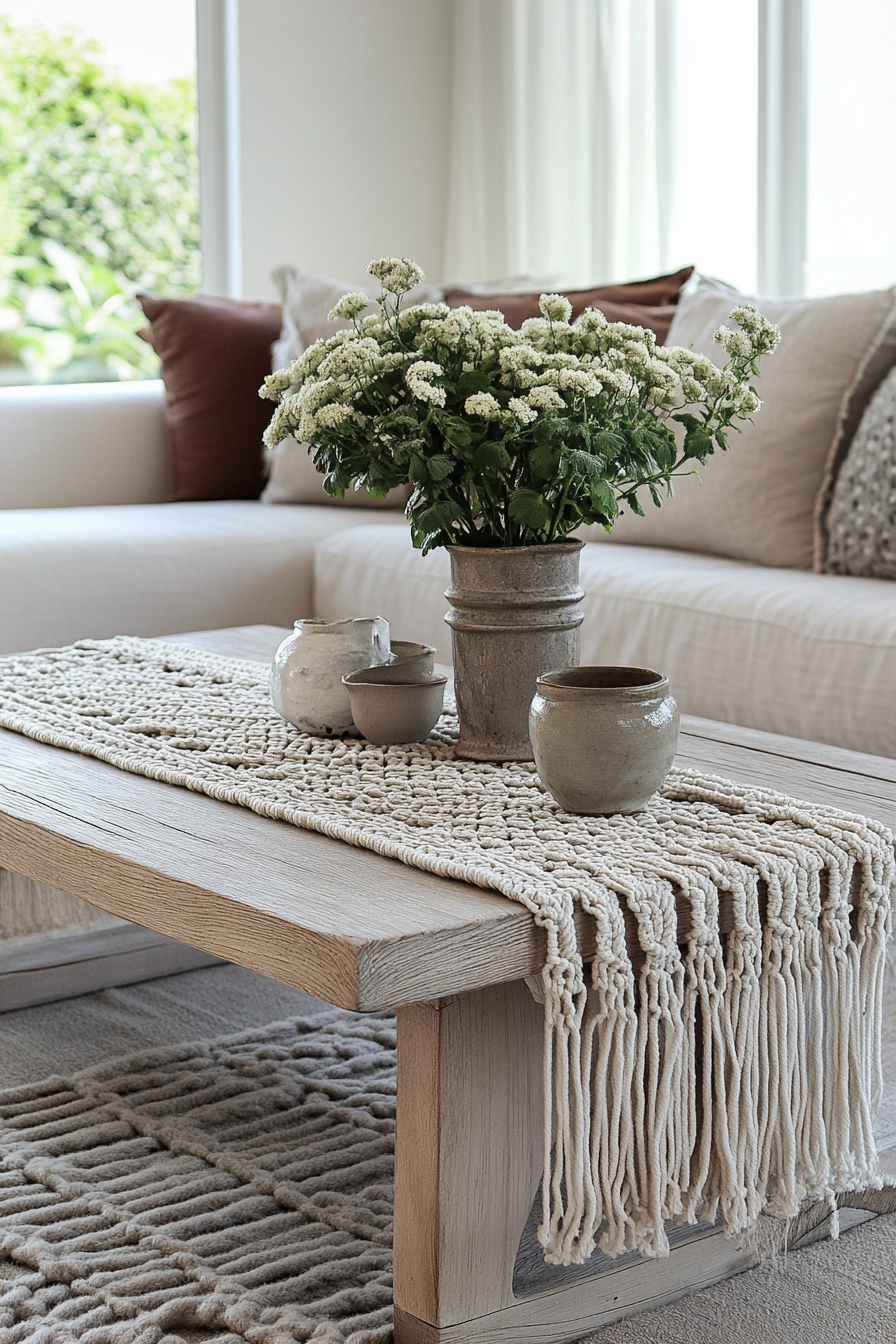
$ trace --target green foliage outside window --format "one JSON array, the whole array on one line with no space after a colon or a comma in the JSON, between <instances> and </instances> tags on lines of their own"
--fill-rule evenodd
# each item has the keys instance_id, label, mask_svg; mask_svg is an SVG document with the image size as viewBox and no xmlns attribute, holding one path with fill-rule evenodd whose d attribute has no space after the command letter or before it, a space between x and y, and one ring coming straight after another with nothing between
<instances>
[{"instance_id":1,"label":"green foliage outside window","mask_svg":"<svg viewBox=\"0 0 896 1344\"><path fill-rule=\"evenodd\" d=\"M158 364L152 349L135 334L144 321L134 297L138 289L195 292L199 279L198 163L195 80L172 80L165 86L130 83L105 67L99 45L75 32L60 36L37 26L17 27L0 17L0 383L156 377Z\"/></svg>"}]
</instances>

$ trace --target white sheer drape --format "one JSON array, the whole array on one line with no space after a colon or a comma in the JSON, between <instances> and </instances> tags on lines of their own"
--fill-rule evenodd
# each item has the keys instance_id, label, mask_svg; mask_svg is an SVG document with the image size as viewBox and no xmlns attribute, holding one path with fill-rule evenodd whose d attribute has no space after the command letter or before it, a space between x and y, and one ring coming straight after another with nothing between
<instances>
[{"instance_id":1,"label":"white sheer drape","mask_svg":"<svg viewBox=\"0 0 896 1344\"><path fill-rule=\"evenodd\" d=\"M673 178L674 0L455 0L452 136L445 277L471 281L523 275L581 285L645 275L667 265L666 234Z\"/></svg>"}]
</instances>

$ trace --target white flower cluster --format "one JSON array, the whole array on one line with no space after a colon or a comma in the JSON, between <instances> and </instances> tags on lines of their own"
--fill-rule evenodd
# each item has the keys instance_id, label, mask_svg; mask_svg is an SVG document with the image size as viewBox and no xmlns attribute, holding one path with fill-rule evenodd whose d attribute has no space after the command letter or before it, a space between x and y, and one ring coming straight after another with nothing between
<instances>
[{"instance_id":1,"label":"white flower cluster","mask_svg":"<svg viewBox=\"0 0 896 1344\"><path fill-rule=\"evenodd\" d=\"M371 304L367 294L360 291L346 293L337 302L328 315L330 320L344 319L352 321Z\"/></svg>"},{"instance_id":2,"label":"white flower cluster","mask_svg":"<svg viewBox=\"0 0 896 1344\"><path fill-rule=\"evenodd\" d=\"M747 360L752 360L775 349L780 339L780 329L769 321L753 305L741 305L732 310L731 316L743 330L739 331L723 326L715 333L714 338L730 356Z\"/></svg>"},{"instance_id":3,"label":"white flower cluster","mask_svg":"<svg viewBox=\"0 0 896 1344\"><path fill-rule=\"evenodd\" d=\"M469 396L464 403L464 410L468 415L479 416L488 420L495 420L500 418L502 409L500 404L492 393L481 392Z\"/></svg>"},{"instance_id":4,"label":"white flower cluster","mask_svg":"<svg viewBox=\"0 0 896 1344\"><path fill-rule=\"evenodd\" d=\"M571 324L571 304L563 295L542 295L539 316L525 321L518 332L509 327L501 313L432 303L403 309L383 298L378 312L361 317L369 297L357 291L341 298L330 315L355 322L355 326L313 344L289 368L268 376L260 394L279 404L264 439L271 446L290 433L311 442L325 432L376 433L377 418L403 406L421 422L439 414L463 414L480 427L474 433L491 433L492 424L512 438L543 417L573 416L606 427L623 418L653 416L662 421L688 405L745 417L761 405L746 376L753 360L775 348L780 334L755 308L744 304L731 312L739 330L722 327L715 337L732 358L724 369L689 349L658 346L651 330L608 320L599 310L589 310ZM407 258L384 258L368 266L388 295L400 296L423 279L421 268ZM458 380L474 371L487 374L491 388L464 396L457 393ZM381 442L395 442L394 430L382 430Z\"/></svg>"},{"instance_id":5,"label":"white flower cluster","mask_svg":"<svg viewBox=\"0 0 896 1344\"><path fill-rule=\"evenodd\" d=\"M424 271L414 262L407 258L397 258L391 257L373 261L367 266L368 273L379 279L383 290L392 295L399 296L414 288L425 279Z\"/></svg>"},{"instance_id":6,"label":"white flower cluster","mask_svg":"<svg viewBox=\"0 0 896 1344\"><path fill-rule=\"evenodd\" d=\"M417 361L409 366L405 375L407 385L413 397L418 400L440 406L444 406L446 398L446 393L444 388L433 385L428 379L441 376L444 372L441 365L433 361Z\"/></svg>"},{"instance_id":7,"label":"white flower cluster","mask_svg":"<svg viewBox=\"0 0 896 1344\"><path fill-rule=\"evenodd\" d=\"M566 297L558 294L545 294L540 297L539 308L545 319L552 322L568 323L572 313L572 305Z\"/></svg>"}]
</instances>

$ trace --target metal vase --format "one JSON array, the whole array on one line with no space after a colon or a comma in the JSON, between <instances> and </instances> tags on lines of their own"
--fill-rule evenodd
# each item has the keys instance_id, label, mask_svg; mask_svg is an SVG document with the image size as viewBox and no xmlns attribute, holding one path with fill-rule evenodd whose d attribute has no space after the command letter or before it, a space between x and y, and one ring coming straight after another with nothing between
<instances>
[{"instance_id":1,"label":"metal vase","mask_svg":"<svg viewBox=\"0 0 896 1344\"><path fill-rule=\"evenodd\" d=\"M538 677L551 670L579 664L579 628L584 617L579 604L584 595L579 585L579 559L583 542L567 542L512 548L447 547L451 558L451 585L445 594L451 604L445 619L452 629L456 693L460 727L457 755L476 760L530 760L533 756L528 734L528 715Z\"/></svg>"}]
</instances>

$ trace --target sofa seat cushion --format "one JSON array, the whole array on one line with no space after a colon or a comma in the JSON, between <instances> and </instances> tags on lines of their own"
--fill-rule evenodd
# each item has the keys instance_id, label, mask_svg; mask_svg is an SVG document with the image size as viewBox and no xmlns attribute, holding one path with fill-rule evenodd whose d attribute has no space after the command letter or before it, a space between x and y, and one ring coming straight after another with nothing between
<instances>
[{"instance_id":1,"label":"sofa seat cushion","mask_svg":"<svg viewBox=\"0 0 896 1344\"><path fill-rule=\"evenodd\" d=\"M683 712L896 758L896 587L892 582L770 568L686 551L607 544L587 544L582 554L581 579L585 594L581 662L649 666L667 673ZM442 660L450 660L449 632L443 622L450 561L443 550L422 559L411 547L405 525L390 525L374 536L367 527L318 542L315 558L316 613L331 618L379 611L392 621L395 637L432 642Z\"/></svg>"},{"instance_id":2,"label":"sofa seat cushion","mask_svg":"<svg viewBox=\"0 0 896 1344\"><path fill-rule=\"evenodd\" d=\"M120 633L153 636L189 630L256 623L288 624L313 613L312 572L314 544L329 534L364 523L387 522L402 515L332 507L284 506L273 508L256 501L215 501L58 509L7 510L0 513L0 653L60 645L85 637L104 638Z\"/></svg>"}]
</instances>

